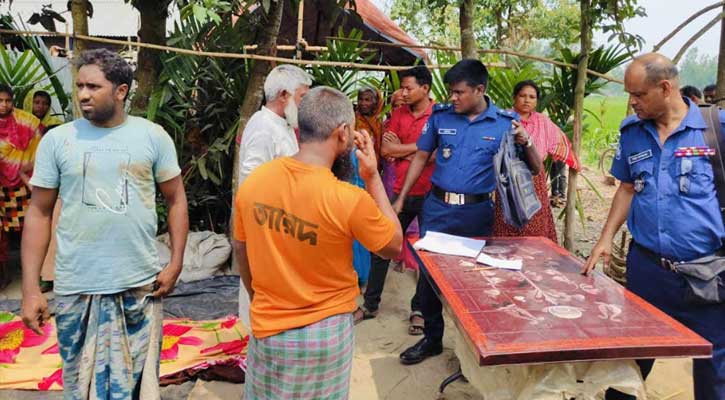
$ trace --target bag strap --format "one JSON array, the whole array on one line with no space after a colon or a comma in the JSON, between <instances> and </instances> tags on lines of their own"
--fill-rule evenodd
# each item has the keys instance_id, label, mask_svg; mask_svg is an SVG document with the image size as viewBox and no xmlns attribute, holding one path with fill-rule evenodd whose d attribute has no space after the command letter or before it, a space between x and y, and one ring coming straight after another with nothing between
<instances>
[{"instance_id":1,"label":"bag strap","mask_svg":"<svg viewBox=\"0 0 725 400\"><path fill-rule=\"evenodd\" d=\"M715 149L715 154L709 157L713 170L716 190L721 214L723 218L723 223L725 223L725 153L721 150L725 149L725 141L722 134L722 127L720 117L720 111L718 106L714 105L709 107L701 108L700 109L707 126L704 136L705 141L709 148Z\"/></svg>"}]
</instances>

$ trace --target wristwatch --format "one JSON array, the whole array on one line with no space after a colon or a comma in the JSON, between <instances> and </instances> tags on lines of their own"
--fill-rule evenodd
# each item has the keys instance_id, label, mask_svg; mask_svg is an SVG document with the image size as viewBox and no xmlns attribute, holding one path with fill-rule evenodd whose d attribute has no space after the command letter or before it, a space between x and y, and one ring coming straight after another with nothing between
<instances>
[{"instance_id":1,"label":"wristwatch","mask_svg":"<svg viewBox=\"0 0 725 400\"><path fill-rule=\"evenodd\" d=\"M529 136L527 141L526 144L526 148L529 148L533 146L533 141L531 137Z\"/></svg>"}]
</instances>

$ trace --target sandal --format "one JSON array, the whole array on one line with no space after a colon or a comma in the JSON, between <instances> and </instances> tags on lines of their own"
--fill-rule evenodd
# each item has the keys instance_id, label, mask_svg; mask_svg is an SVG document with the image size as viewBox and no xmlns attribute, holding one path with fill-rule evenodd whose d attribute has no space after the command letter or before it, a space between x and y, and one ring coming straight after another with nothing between
<instances>
[{"instance_id":1,"label":"sandal","mask_svg":"<svg viewBox=\"0 0 725 400\"><path fill-rule=\"evenodd\" d=\"M360 306L353 312L354 321L353 321L356 326L361 321L372 319L376 317L379 311L371 311L367 310L364 306Z\"/></svg>"},{"instance_id":2,"label":"sandal","mask_svg":"<svg viewBox=\"0 0 725 400\"><path fill-rule=\"evenodd\" d=\"M559 196L552 196L550 200L551 206L554 208L560 208L564 206L566 202L567 201L563 198Z\"/></svg>"},{"instance_id":3,"label":"sandal","mask_svg":"<svg viewBox=\"0 0 725 400\"><path fill-rule=\"evenodd\" d=\"M423 314L419 311L412 311L409 317L410 324L408 328L408 334L414 336L419 336L424 334L424 323L417 323L413 322L415 317L423 320Z\"/></svg>"}]
</instances>

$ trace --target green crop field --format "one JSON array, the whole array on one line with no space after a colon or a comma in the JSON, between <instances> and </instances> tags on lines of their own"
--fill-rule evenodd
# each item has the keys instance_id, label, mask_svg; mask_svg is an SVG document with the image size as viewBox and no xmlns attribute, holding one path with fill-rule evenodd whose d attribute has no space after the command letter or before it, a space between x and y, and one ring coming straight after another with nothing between
<instances>
[{"instance_id":1,"label":"green crop field","mask_svg":"<svg viewBox=\"0 0 725 400\"><path fill-rule=\"evenodd\" d=\"M627 103L627 96L606 97L597 95L592 95L585 99L585 130L582 143L582 160L586 165L595 166L598 164L599 157L604 150L617 143L619 136L619 125L626 115Z\"/></svg>"}]
</instances>

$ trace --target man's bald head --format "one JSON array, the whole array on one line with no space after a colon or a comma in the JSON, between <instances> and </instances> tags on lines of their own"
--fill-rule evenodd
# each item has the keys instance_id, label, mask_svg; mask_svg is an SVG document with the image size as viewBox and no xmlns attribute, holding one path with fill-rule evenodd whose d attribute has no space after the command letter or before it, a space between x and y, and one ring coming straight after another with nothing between
<instances>
[{"instance_id":1,"label":"man's bald head","mask_svg":"<svg viewBox=\"0 0 725 400\"><path fill-rule=\"evenodd\" d=\"M665 80L671 81L676 88L678 85L678 70L675 64L665 56L657 53L648 53L634 59L627 69L627 72L633 71L640 69L644 72L645 81L649 84L657 84L662 81Z\"/></svg>"},{"instance_id":2,"label":"man's bald head","mask_svg":"<svg viewBox=\"0 0 725 400\"><path fill-rule=\"evenodd\" d=\"M627 68L624 79L624 89L630 95L629 104L640 119L652 119L665 118L672 109L679 108L685 104L682 99L679 88L678 71L672 61L657 53L649 53L636 58Z\"/></svg>"}]
</instances>

